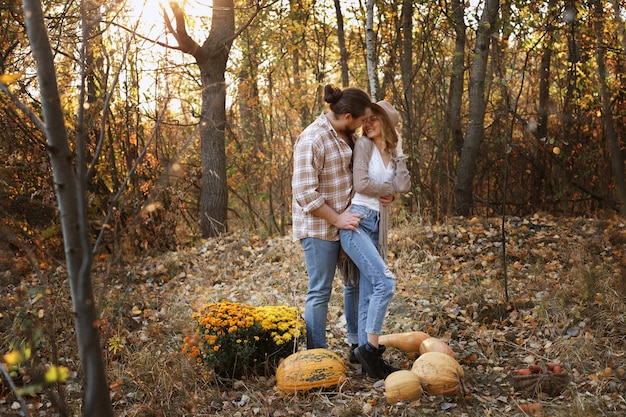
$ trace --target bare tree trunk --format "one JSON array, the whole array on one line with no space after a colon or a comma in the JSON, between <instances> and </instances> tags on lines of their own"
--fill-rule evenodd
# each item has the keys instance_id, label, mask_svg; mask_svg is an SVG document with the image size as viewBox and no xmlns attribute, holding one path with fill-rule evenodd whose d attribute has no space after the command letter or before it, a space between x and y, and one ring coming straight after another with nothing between
<instances>
[{"instance_id":1,"label":"bare tree trunk","mask_svg":"<svg viewBox=\"0 0 626 417\"><path fill-rule=\"evenodd\" d=\"M539 101L537 127L537 131L536 135L541 139L547 138L549 107L550 93L549 95L551 61L552 53L552 47L554 40L554 26L556 15L559 11L556 5L556 0L549 0L548 5L548 12L545 25L546 38L543 44L544 48L541 57L539 73Z\"/></svg>"},{"instance_id":2,"label":"bare tree trunk","mask_svg":"<svg viewBox=\"0 0 626 417\"><path fill-rule=\"evenodd\" d=\"M290 0L289 19L295 22L307 22L309 17L310 9L303 7L302 2L297 0ZM292 64L292 73L296 75L293 79L294 91L301 91L302 87L302 80L298 75L302 73L300 69L302 60L300 48L293 48L291 60ZM312 121L312 112L310 108L304 104L298 109L300 116L302 130ZM304 35L302 30L294 30L291 34L290 42L294 45L304 45ZM322 96L319 97L321 102L318 106L314 106L315 109L322 108L323 105ZM318 79L324 79L324 74L317 74ZM313 115L315 118L317 115Z\"/></svg>"},{"instance_id":3,"label":"bare tree trunk","mask_svg":"<svg viewBox=\"0 0 626 417\"><path fill-rule=\"evenodd\" d=\"M201 47L187 34L183 11L176 2L170 3L176 22L176 29L167 21L168 27L175 37L181 50L193 56L200 70L202 90L202 112L200 124L202 179L200 208L201 222L201 233L204 238L217 236L227 231L227 211L228 197L226 176L225 134L226 116L225 111L226 97L225 70L234 35L234 8L232 0L213 0L210 34Z\"/></svg>"},{"instance_id":4,"label":"bare tree trunk","mask_svg":"<svg viewBox=\"0 0 626 417\"><path fill-rule=\"evenodd\" d=\"M462 7L461 0L452 0L452 22L455 32L455 50L452 62L452 73L450 79L450 89L448 95L448 103L447 122L446 127L450 129L450 133L453 146L457 155L460 155L463 144L463 133L461 123L461 111L463 99L463 92L465 68L465 57L466 25L464 19L464 8Z\"/></svg>"},{"instance_id":5,"label":"bare tree trunk","mask_svg":"<svg viewBox=\"0 0 626 417\"><path fill-rule=\"evenodd\" d=\"M404 146L410 148L410 169L415 202L420 199L420 193L421 181L419 161L419 151L418 140L415 134L415 120L412 116L414 112L414 98L413 77L414 73L413 64L413 0L403 0L402 5L402 53L400 61L402 79L403 103L404 110L402 113L403 118L402 129L402 134Z\"/></svg>"},{"instance_id":6,"label":"bare tree trunk","mask_svg":"<svg viewBox=\"0 0 626 417\"><path fill-rule=\"evenodd\" d=\"M619 212L621 216L626 217L626 181L625 177L624 164L613 120L613 113L611 105L611 99L606 80L606 65L604 61L605 57L604 32L604 21L603 5L601 0L593 0L594 14L594 28L597 40L596 57L603 113L603 123L604 133L607 143L608 149L611 159L611 165L620 204Z\"/></svg>"},{"instance_id":7,"label":"bare tree trunk","mask_svg":"<svg viewBox=\"0 0 626 417\"><path fill-rule=\"evenodd\" d=\"M81 11L81 20L83 27L83 50L85 54L82 58L84 85L83 92L87 96L80 102L88 104L79 110L79 114L84 112L84 124L78 123L79 134L83 135L85 143L83 157L85 161L91 161L94 156L92 150L95 146L98 137L97 120L97 116L102 114L101 102L98 101L98 97L101 96L96 78L96 62L101 63L101 59L97 60L94 54L91 46L92 40L101 39L101 29L98 24L99 20L98 14L100 4L89 2L81 1L80 5ZM91 169L86 172L88 184L95 175L95 169ZM95 155L96 161L99 156Z\"/></svg>"},{"instance_id":8,"label":"bare tree trunk","mask_svg":"<svg viewBox=\"0 0 626 417\"><path fill-rule=\"evenodd\" d=\"M495 27L499 6L499 0L486 0L477 33L476 45L469 88L469 119L458 169L457 182L455 188L455 211L456 215L468 216L473 206L473 183L476 167L476 161L483 136L485 109L486 111L485 86L486 72L489 53L490 39Z\"/></svg>"},{"instance_id":9,"label":"bare tree trunk","mask_svg":"<svg viewBox=\"0 0 626 417\"><path fill-rule=\"evenodd\" d=\"M340 55L341 74L342 86L344 88L349 86L349 75L348 62L347 51L345 41L345 37L343 19L340 0L334 0L337 18L337 32Z\"/></svg>"},{"instance_id":10,"label":"bare tree trunk","mask_svg":"<svg viewBox=\"0 0 626 417\"><path fill-rule=\"evenodd\" d=\"M91 417L107 417L114 416L109 396L109 391L96 322L97 316L91 279L92 258L84 196L84 179L75 175L73 161L68 141L56 78L53 56L40 2L35 0L24 0L24 14L31 47L36 64L41 96L41 103L50 159L53 173L58 206L60 213L68 275L71 293L79 355L84 375L84 392L83 415Z\"/></svg>"},{"instance_id":11,"label":"bare tree trunk","mask_svg":"<svg viewBox=\"0 0 626 417\"><path fill-rule=\"evenodd\" d=\"M208 53L202 58L197 61L200 70L203 89L202 94L202 115L200 126L202 171L203 175L201 201L201 228L203 238L216 236L227 231L227 212L228 198L226 176L225 134L226 117L225 113L226 97L225 70L234 31L234 14L232 1L226 1L214 1L211 34L202 47ZM230 38L229 44L224 44L224 38ZM229 15L225 17L225 10L229 10Z\"/></svg>"},{"instance_id":12,"label":"bare tree trunk","mask_svg":"<svg viewBox=\"0 0 626 417\"><path fill-rule=\"evenodd\" d=\"M552 51L551 42L544 42L545 47L542 54L541 59L539 73L539 105L537 111L538 115L537 124L536 136L544 140L547 136L547 129L549 110L549 84L550 66Z\"/></svg>"},{"instance_id":13,"label":"bare tree trunk","mask_svg":"<svg viewBox=\"0 0 626 417\"><path fill-rule=\"evenodd\" d=\"M413 82L413 4L412 0L403 0L402 7L402 31L403 35L402 42L402 55L400 63L401 69L404 108L403 117L403 138L406 144L413 144L413 125L414 119L409 116L413 114L413 97L414 93Z\"/></svg>"},{"instance_id":14,"label":"bare tree trunk","mask_svg":"<svg viewBox=\"0 0 626 417\"><path fill-rule=\"evenodd\" d=\"M402 42L402 56L400 60L402 81L404 107L403 132L403 137L406 143L412 143L413 119L409 116L413 114L413 97L414 93L413 82L413 4L412 0L403 0L402 7L402 31L403 35Z\"/></svg>"},{"instance_id":15,"label":"bare tree trunk","mask_svg":"<svg viewBox=\"0 0 626 417\"><path fill-rule=\"evenodd\" d=\"M573 110L574 93L576 89L578 73L577 65L581 58L580 45L577 40L579 23L577 17L576 0L567 0L564 13L565 21L568 25L568 58L567 89L563 105L563 134L565 138L569 137L572 133L574 119L572 114Z\"/></svg>"},{"instance_id":16,"label":"bare tree trunk","mask_svg":"<svg viewBox=\"0 0 626 417\"><path fill-rule=\"evenodd\" d=\"M626 52L626 34L624 28L624 20L622 17L623 8L620 7L620 3L616 0L613 0L613 7L619 35L621 47L622 47L622 53ZM621 212L623 218L626 209L622 196L621 207ZM624 262L625 268L623 269L624 273L624 277L626 278L626 253L624 257ZM621 72L623 75L626 70L626 63L623 63L623 67ZM623 157L622 160L622 170L624 169L623 164ZM613 159L616 156L612 155Z\"/></svg>"},{"instance_id":17,"label":"bare tree trunk","mask_svg":"<svg viewBox=\"0 0 626 417\"><path fill-rule=\"evenodd\" d=\"M258 83L258 70L259 66L255 40L243 36L241 52L242 57L238 75L239 79L237 91L237 104L239 111L240 126L239 130L241 142L246 149L245 151L249 158L247 163L240 167L245 177L250 184L243 198L248 200L251 193L259 192L259 178L255 175L251 175L251 171L258 165L258 154L267 154L264 143L265 135L259 112L260 106ZM253 228L258 227L253 205L247 205ZM264 222L263 218L259 219Z\"/></svg>"},{"instance_id":18,"label":"bare tree trunk","mask_svg":"<svg viewBox=\"0 0 626 417\"><path fill-rule=\"evenodd\" d=\"M374 0L367 0L366 9L366 59L367 69L370 91L370 95L373 101L377 101L377 85L376 68L377 66L375 50L375 34L373 26L374 19L373 18Z\"/></svg>"},{"instance_id":19,"label":"bare tree trunk","mask_svg":"<svg viewBox=\"0 0 626 417\"><path fill-rule=\"evenodd\" d=\"M539 72L539 104L537 110L537 119L536 130L532 131L533 135L541 141L545 141L548 136L548 125L550 109L550 83L551 61L553 49L555 24L558 15L561 11L556 5L556 0L549 0L548 5L548 11L544 28L546 34L541 57ZM531 205L540 205L544 197L544 184L548 182L547 170L548 162L544 153L540 151L535 164L532 185L533 192L531 192L530 197Z\"/></svg>"},{"instance_id":20,"label":"bare tree trunk","mask_svg":"<svg viewBox=\"0 0 626 417\"><path fill-rule=\"evenodd\" d=\"M464 16L464 9L461 0L451 0L452 14L445 14L451 16L451 24L455 33L455 48L452 60L452 69L448 94L448 100L445 118L446 122L443 127L444 131L444 141L449 141L450 146L438 146L436 159L440 162L434 165L434 178L438 183L438 188L440 193L441 207L445 213L451 213L453 201L451 196L449 174L453 169L457 158L461 153L463 142L463 131L461 121L461 114L464 90L466 27ZM450 147L454 152L449 151Z\"/></svg>"}]
</instances>

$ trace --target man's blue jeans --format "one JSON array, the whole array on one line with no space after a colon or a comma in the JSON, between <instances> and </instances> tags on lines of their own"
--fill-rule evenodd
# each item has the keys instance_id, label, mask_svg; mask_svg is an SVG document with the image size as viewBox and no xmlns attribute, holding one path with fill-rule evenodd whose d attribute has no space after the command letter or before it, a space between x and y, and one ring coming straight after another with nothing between
<instances>
[{"instance_id":1,"label":"man's blue jeans","mask_svg":"<svg viewBox=\"0 0 626 417\"><path fill-rule=\"evenodd\" d=\"M301 242L304 253L309 280L304 315L307 333L307 349L326 348L326 328L328 309L337 262L340 245L340 241L330 241L314 238L303 238ZM354 344L358 343L358 310L359 300L357 287L345 285L344 290L344 311L348 334L348 343Z\"/></svg>"},{"instance_id":2,"label":"man's blue jeans","mask_svg":"<svg viewBox=\"0 0 626 417\"><path fill-rule=\"evenodd\" d=\"M355 231L347 230L340 230L340 241L344 250L360 270L359 294L358 345L367 344L367 334L380 334L389 303L395 290L396 278L385 263L378 250L379 226L379 212L359 205L354 205L350 208L352 213L357 213L361 215L359 227Z\"/></svg>"}]
</instances>

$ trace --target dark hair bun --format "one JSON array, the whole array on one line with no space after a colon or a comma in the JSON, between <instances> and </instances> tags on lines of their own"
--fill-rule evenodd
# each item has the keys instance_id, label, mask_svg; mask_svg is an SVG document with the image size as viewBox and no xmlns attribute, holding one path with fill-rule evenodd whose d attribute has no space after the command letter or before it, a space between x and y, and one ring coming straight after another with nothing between
<instances>
[{"instance_id":1,"label":"dark hair bun","mask_svg":"<svg viewBox=\"0 0 626 417\"><path fill-rule=\"evenodd\" d=\"M324 101L330 104L336 103L341 97L343 93L341 89L331 84L327 84L324 88Z\"/></svg>"}]
</instances>

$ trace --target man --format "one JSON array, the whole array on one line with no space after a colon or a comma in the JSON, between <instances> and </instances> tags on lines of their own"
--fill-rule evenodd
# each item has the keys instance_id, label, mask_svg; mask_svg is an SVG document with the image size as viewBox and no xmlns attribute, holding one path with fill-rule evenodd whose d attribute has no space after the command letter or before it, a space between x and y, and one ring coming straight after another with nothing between
<instances>
[{"instance_id":1,"label":"man","mask_svg":"<svg viewBox=\"0 0 626 417\"><path fill-rule=\"evenodd\" d=\"M349 87L342 90L330 84L324 87L324 100L329 106L319 117L300 134L294 149L294 169L292 181L293 199L292 207L293 227L293 240L302 242L309 281L304 314L307 328L307 349L326 348L326 325L328 306L340 247L339 229L357 230L361 216L350 213L348 209L353 192L351 160L355 132L370 115L371 100L368 94L357 88ZM358 286L344 285L344 308L348 333L348 342L354 346L358 345Z\"/></svg>"}]
</instances>

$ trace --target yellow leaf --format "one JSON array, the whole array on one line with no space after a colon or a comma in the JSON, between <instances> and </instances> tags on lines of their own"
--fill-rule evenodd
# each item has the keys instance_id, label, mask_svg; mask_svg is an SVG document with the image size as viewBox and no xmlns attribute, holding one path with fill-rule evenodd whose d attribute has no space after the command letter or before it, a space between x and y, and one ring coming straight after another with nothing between
<instances>
[{"instance_id":1,"label":"yellow leaf","mask_svg":"<svg viewBox=\"0 0 626 417\"><path fill-rule=\"evenodd\" d=\"M3 361L8 365L14 365L20 363L22 355L19 351L13 351L9 353L5 355L4 354Z\"/></svg>"},{"instance_id":2,"label":"yellow leaf","mask_svg":"<svg viewBox=\"0 0 626 417\"><path fill-rule=\"evenodd\" d=\"M43 294L40 292L39 292L32 298L31 303L32 304L34 304L43 297Z\"/></svg>"},{"instance_id":3,"label":"yellow leaf","mask_svg":"<svg viewBox=\"0 0 626 417\"><path fill-rule=\"evenodd\" d=\"M51 366L45 373L45 381L50 384L52 383L65 381L69 377L69 372L68 368L64 367Z\"/></svg>"},{"instance_id":4,"label":"yellow leaf","mask_svg":"<svg viewBox=\"0 0 626 417\"><path fill-rule=\"evenodd\" d=\"M6 85L9 85L14 82L22 76L24 74L21 72L17 73L9 74L0 74L0 83L2 83Z\"/></svg>"},{"instance_id":5,"label":"yellow leaf","mask_svg":"<svg viewBox=\"0 0 626 417\"><path fill-rule=\"evenodd\" d=\"M9 365L16 365L21 363L30 358L31 352L30 348L27 348L21 351L15 350L3 356L3 360L5 364Z\"/></svg>"}]
</instances>

